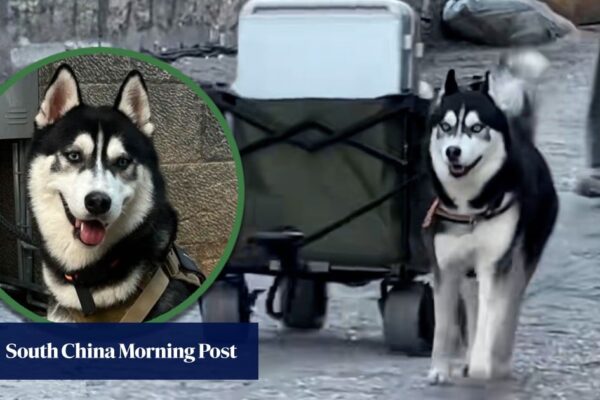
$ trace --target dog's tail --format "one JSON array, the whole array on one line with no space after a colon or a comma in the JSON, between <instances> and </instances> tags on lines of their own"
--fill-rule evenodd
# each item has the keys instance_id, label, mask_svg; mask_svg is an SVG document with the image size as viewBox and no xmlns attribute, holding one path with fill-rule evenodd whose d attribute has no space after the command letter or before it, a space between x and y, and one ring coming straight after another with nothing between
<instances>
[{"instance_id":1,"label":"dog's tail","mask_svg":"<svg viewBox=\"0 0 600 400\"><path fill-rule=\"evenodd\" d=\"M549 66L549 62L540 52L529 50L508 52L502 56L499 64L490 77L490 94L498 106L509 118L516 134L533 141L536 118L535 87Z\"/></svg>"},{"instance_id":2,"label":"dog's tail","mask_svg":"<svg viewBox=\"0 0 600 400\"><path fill-rule=\"evenodd\" d=\"M522 50L503 54L499 62L500 67L506 70L515 77L531 82L537 81L549 67L549 62L546 57L537 51L529 50Z\"/></svg>"}]
</instances>

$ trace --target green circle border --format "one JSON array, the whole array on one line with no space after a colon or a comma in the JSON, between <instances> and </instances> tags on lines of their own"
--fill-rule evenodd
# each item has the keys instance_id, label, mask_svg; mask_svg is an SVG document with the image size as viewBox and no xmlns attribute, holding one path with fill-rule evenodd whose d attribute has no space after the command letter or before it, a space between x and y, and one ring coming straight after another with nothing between
<instances>
[{"instance_id":1,"label":"green circle border","mask_svg":"<svg viewBox=\"0 0 600 400\"><path fill-rule=\"evenodd\" d=\"M203 284L189 297L171 310L147 322L166 322L178 315L198 300L208 289L220 274L232 253L241 229L245 199L245 189L243 168L240 154L232 132L225 118L211 98L191 78L172 66L149 55L126 49L109 47L89 47L79 49L69 50L46 57L31 64L12 75L0 85L0 96L21 79L48 64L78 56L105 54L130 58L145 62L163 70L176 78L184 84L200 98L208 107L219 123L226 137L235 165L237 181L237 207L234 221L230 235L224 250L218 262ZM51 322L36 314L22 305L11 297L5 290L0 288L0 299L10 306L16 312L35 322Z\"/></svg>"}]
</instances>

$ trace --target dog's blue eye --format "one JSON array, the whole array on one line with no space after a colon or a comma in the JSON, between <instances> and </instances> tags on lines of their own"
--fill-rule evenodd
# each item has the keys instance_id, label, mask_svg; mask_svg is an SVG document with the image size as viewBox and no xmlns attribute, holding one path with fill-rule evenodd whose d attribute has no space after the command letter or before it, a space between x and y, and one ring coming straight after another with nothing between
<instances>
[{"instance_id":1,"label":"dog's blue eye","mask_svg":"<svg viewBox=\"0 0 600 400\"><path fill-rule=\"evenodd\" d=\"M471 129L472 132L477 133L481 132L484 128L485 127L481 124L476 124L472 126Z\"/></svg>"},{"instance_id":2,"label":"dog's blue eye","mask_svg":"<svg viewBox=\"0 0 600 400\"><path fill-rule=\"evenodd\" d=\"M131 164L132 160L126 157L119 157L116 161L116 165L118 168L125 169Z\"/></svg>"},{"instance_id":3,"label":"dog's blue eye","mask_svg":"<svg viewBox=\"0 0 600 400\"><path fill-rule=\"evenodd\" d=\"M443 122L439 125L443 132L449 132L452 128L448 123L444 122Z\"/></svg>"},{"instance_id":4,"label":"dog's blue eye","mask_svg":"<svg viewBox=\"0 0 600 400\"><path fill-rule=\"evenodd\" d=\"M67 152L65 155L68 161L75 163L81 161L81 153L77 151L69 151L71 152Z\"/></svg>"}]
</instances>

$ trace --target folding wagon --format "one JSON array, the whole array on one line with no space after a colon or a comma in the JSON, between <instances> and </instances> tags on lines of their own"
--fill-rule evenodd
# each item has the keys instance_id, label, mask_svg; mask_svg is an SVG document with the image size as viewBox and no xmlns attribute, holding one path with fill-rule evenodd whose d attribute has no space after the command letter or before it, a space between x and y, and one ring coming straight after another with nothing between
<instances>
[{"instance_id":1,"label":"folding wagon","mask_svg":"<svg viewBox=\"0 0 600 400\"><path fill-rule=\"evenodd\" d=\"M291 328L316 329L323 325L327 307L327 284L333 281L357 287L375 280L381 281L380 305L386 342L391 348L413 353L428 349L433 336L433 301L430 287L415 278L430 271L420 237L421 223L432 198L425 176L426 117L429 103L417 96L418 74L416 60L422 51L418 31L418 21L411 7L398 0L287 0L252 0L245 6L240 17L237 79L231 88L213 87L207 89L230 123L242 157L245 179L246 204L240 240L221 277L201 299L204 322L229 322L248 321L255 297L246 284L245 274L273 275L274 279L266 295L267 314Z\"/></svg>"}]
</instances>

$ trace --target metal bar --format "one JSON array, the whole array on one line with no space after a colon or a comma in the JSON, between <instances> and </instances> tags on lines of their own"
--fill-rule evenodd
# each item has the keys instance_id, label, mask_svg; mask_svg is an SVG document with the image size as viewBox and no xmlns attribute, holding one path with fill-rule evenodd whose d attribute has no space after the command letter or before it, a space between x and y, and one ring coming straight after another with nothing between
<instances>
[{"instance_id":1,"label":"metal bar","mask_svg":"<svg viewBox=\"0 0 600 400\"><path fill-rule=\"evenodd\" d=\"M17 141L12 144L13 192L15 219L17 229L21 229L22 216L21 213L21 197L19 169L20 162L19 161L19 146ZM17 266L18 278L22 281L24 280L23 257L21 245L19 239L16 239L17 253Z\"/></svg>"},{"instance_id":2,"label":"metal bar","mask_svg":"<svg viewBox=\"0 0 600 400\"><path fill-rule=\"evenodd\" d=\"M299 269L293 272L289 271L287 273L281 270L275 271L269 269L267 265L259 265L255 264L251 265L238 265L234 263L228 263L225 270L227 274L257 274L271 276L292 276L302 279L321 280L330 282L351 283L384 278L388 276L391 269L377 266L375 267L365 266L362 270L340 267L333 268L327 273L319 272L315 272L308 270Z\"/></svg>"},{"instance_id":3,"label":"metal bar","mask_svg":"<svg viewBox=\"0 0 600 400\"><path fill-rule=\"evenodd\" d=\"M21 225L21 229L30 237L32 237L32 217L28 206L26 185L27 185L26 179L28 156L27 144L29 140L19 140L19 169L18 171L20 183L21 209L22 214ZM23 254L23 266L25 279L29 282L34 283L34 253L36 249L20 240L21 249Z\"/></svg>"}]
</instances>

